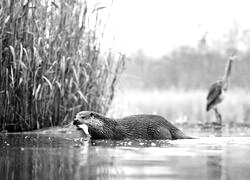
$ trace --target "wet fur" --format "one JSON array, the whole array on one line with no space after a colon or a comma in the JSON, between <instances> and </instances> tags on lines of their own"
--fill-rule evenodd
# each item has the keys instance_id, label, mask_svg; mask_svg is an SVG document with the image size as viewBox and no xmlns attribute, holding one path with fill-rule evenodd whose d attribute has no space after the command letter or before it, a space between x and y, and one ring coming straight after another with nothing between
<instances>
[{"instance_id":1,"label":"wet fur","mask_svg":"<svg viewBox=\"0 0 250 180\"><path fill-rule=\"evenodd\" d=\"M165 139L169 139L173 140L178 139L188 139L192 138L188 136L164 118L160 116L156 115L149 115L145 114L129 116L120 119L116 119L108 118L100 114L94 112L88 111L82 111L77 114L73 124L79 127L82 124L87 124L89 133L92 139L111 139L115 140L134 139L145 139L150 140L154 139L156 140Z\"/></svg>"}]
</instances>

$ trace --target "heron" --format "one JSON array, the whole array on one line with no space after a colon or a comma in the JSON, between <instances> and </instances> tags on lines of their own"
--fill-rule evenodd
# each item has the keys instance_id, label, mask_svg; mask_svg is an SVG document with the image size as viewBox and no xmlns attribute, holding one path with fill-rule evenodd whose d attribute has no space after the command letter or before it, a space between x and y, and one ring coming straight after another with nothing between
<instances>
[{"instance_id":1,"label":"heron","mask_svg":"<svg viewBox=\"0 0 250 180\"><path fill-rule=\"evenodd\" d=\"M212 84L211 83L207 97L207 101L206 110L209 111L212 109L214 110L215 114L215 116L217 120L218 121L213 124L221 126L222 124L222 117L218 110L217 105L221 103L225 98L225 94L227 91L228 90L230 77L232 66L233 61L238 57L234 56L230 56L226 65L226 66L223 78L220 80L218 80Z\"/></svg>"}]
</instances>

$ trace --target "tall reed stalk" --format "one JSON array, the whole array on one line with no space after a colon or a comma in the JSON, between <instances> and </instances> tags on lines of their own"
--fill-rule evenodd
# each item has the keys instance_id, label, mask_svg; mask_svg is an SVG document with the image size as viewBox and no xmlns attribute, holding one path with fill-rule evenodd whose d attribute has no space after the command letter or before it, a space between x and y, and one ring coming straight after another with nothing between
<instances>
[{"instance_id":1,"label":"tall reed stalk","mask_svg":"<svg viewBox=\"0 0 250 180\"><path fill-rule=\"evenodd\" d=\"M56 1L42 0L2 0L0 3L0 130L15 131L24 131L37 129L45 127L63 124L73 119L75 113L81 110L94 110L102 113L106 113L114 96L114 88L118 78L124 66L124 56L115 54L110 51L105 54L101 52L101 46L104 30L102 25L103 23L99 16L99 11L102 9L97 6L89 13L86 1L72 0L60 0ZM95 19L94 25L90 25L90 16Z\"/></svg>"}]
</instances>

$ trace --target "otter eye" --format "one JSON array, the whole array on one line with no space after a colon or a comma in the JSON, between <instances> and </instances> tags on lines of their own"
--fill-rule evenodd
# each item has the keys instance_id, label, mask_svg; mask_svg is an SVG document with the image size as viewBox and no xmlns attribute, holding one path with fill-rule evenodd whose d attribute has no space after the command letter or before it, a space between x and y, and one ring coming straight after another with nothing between
<instances>
[{"instance_id":1,"label":"otter eye","mask_svg":"<svg viewBox=\"0 0 250 180\"><path fill-rule=\"evenodd\" d=\"M83 119L87 117L83 115L82 117L81 115L81 119Z\"/></svg>"},{"instance_id":2,"label":"otter eye","mask_svg":"<svg viewBox=\"0 0 250 180\"><path fill-rule=\"evenodd\" d=\"M91 112L90 115L91 117L95 115Z\"/></svg>"}]
</instances>

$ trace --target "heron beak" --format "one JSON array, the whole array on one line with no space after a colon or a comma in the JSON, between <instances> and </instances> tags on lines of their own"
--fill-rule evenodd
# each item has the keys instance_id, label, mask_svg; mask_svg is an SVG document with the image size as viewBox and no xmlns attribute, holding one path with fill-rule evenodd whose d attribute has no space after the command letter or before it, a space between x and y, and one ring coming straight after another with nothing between
<instances>
[{"instance_id":1,"label":"heron beak","mask_svg":"<svg viewBox=\"0 0 250 180\"><path fill-rule=\"evenodd\" d=\"M238 56L237 55L233 55L229 57L231 58L229 59L234 60L238 60Z\"/></svg>"}]
</instances>

